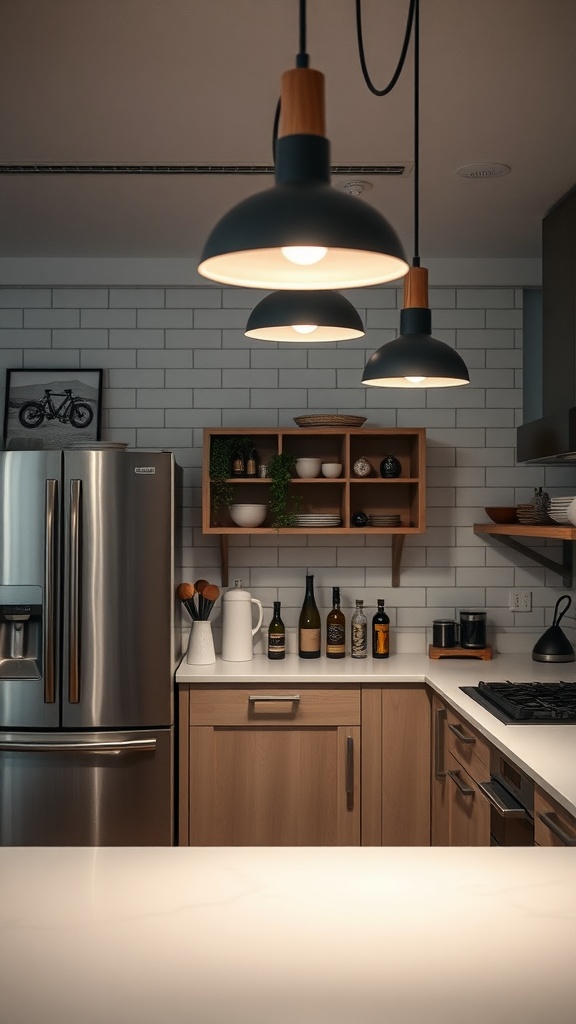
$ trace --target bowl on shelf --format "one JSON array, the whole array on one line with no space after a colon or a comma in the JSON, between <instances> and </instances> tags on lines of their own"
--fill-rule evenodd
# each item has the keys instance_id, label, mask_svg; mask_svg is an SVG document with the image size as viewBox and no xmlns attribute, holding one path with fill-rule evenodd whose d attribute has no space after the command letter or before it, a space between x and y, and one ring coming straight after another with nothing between
<instances>
[{"instance_id":1,"label":"bowl on shelf","mask_svg":"<svg viewBox=\"0 0 576 1024\"><path fill-rule=\"evenodd\" d=\"M342 464L338 463L322 463L321 468L322 475L326 478L336 478L340 476L342 471Z\"/></svg>"},{"instance_id":2,"label":"bowl on shelf","mask_svg":"<svg viewBox=\"0 0 576 1024\"><path fill-rule=\"evenodd\" d=\"M517 517L516 506L512 507L485 507L485 512L492 521L497 524L511 524L517 522Z\"/></svg>"},{"instance_id":3,"label":"bowl on shelf","mask_svg":"<svg viewBox=\"0 0 576 1024\"><path fill-rule=\"evenodd\" d=\"M268 510L268 506L264 504L234 504L229 507L230 516L235 525L243 527L255 527L259 526L264 522Z\"/></svg>"},{"instance_id":4,"label":"bowl on shelf","mask_svg":"<svg viewBox=\"0 0 576 1024\"><path fill-rule=\"evenodd\" d=\"M321 465L321 459L309 457L299 458L296 461L296 474L301 478L310 478L317 477L320 471Z\"/></svg>"}]
</instances>

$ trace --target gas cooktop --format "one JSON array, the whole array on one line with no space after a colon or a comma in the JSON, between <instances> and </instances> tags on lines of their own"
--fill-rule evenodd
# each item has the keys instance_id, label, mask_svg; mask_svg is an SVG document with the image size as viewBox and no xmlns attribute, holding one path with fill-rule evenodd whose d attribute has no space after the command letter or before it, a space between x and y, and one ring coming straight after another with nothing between
<instances>
[{"instance_id":1,"label":"gas cooktop","mask_svg":"<svg viewBox=\"0 0 576 1024\"><path fill-rule=\"evenodd\" d=\"M480 681L477 687L466 686L459 688L506 724L576 724L576 682L512 682L507 680L495 682Z\"/></svg>"}]
</instances>

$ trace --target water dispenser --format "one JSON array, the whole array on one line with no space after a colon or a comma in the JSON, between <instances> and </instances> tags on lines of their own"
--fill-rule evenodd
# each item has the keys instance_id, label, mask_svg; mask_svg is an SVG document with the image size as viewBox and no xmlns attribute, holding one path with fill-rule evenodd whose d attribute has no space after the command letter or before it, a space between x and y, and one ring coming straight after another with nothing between
<instances>
[{"instance_id":1,"label":"water dispenser","mask_svg":"<svg viewBox=\"0 0 576 1024\"><path fill-rule=\"evenodd\" d=\"M10 603L5 602L6 593L10 588L2 586L0 600L0 679L37 679L42 677L42 604L25 601ZM13 588L21 591L25 588ZM39 588L29 588L35 590Z\"/></svg>"}]
</instances>

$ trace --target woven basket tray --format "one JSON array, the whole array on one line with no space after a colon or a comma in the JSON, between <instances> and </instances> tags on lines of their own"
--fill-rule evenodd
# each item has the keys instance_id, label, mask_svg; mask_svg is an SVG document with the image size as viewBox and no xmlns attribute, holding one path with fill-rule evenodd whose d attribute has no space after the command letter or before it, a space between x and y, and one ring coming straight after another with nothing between
<instances>
[{"instance_id":1,"label":"woven basket tray","mask_svg":"<svg viewBox=\"0 0 576 1024\"><path fill-rule=\"evenodd\" d=\"M294 422L300 427L321 427L340 426L361 427L366 421L366 417L350 415L323 414L294 417Z\"/></svg>"}]
</instances>

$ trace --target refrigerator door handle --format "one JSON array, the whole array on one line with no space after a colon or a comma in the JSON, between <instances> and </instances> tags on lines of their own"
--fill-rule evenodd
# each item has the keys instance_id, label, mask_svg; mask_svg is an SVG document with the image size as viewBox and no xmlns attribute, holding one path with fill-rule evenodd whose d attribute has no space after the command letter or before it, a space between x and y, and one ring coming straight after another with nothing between
<instances>
[{"instance_id":1,"label":"refrigerator door handle","mask_svg":"<svg viewBox=\"0 0 576 1024\"><path fill-rule=\"evenodd\" d=\"M70 522L69 545L69 605L68 652L68 703L79 703L80 698L79 689L79 638L80 547L81 480L73 479L70 483Z\"/></svg>"},{"instance_id":2,"label":"refrigerator door handle","mask_svg":"<svg viewBox=\"0 0 576 1024\"><path fill-rule=\"evenodd\" d=\"M45 543L44 620L43 639L45 663L44 668L44 703L55 703L55 659L56 655L55 644L56 577L57 505L57 480L48 478L45 483Z\"/></svg>"},{"instance_id":3,"label":"refrigerator door handle","mask_svg":"<svg viewBox=\"0 0 576 1024\"><path fill-rule=\"evenodd\" d=\"M70 741L61 741L53 743L38 741L14 741L0 742L0 751L19 752L67 752L91 754L96 753L102 753L119 754L131 752L140 752L155 751L157 744L155 737L146 739L113 741L90 741L86 740Z\"/></svg>"}]
</instances>

